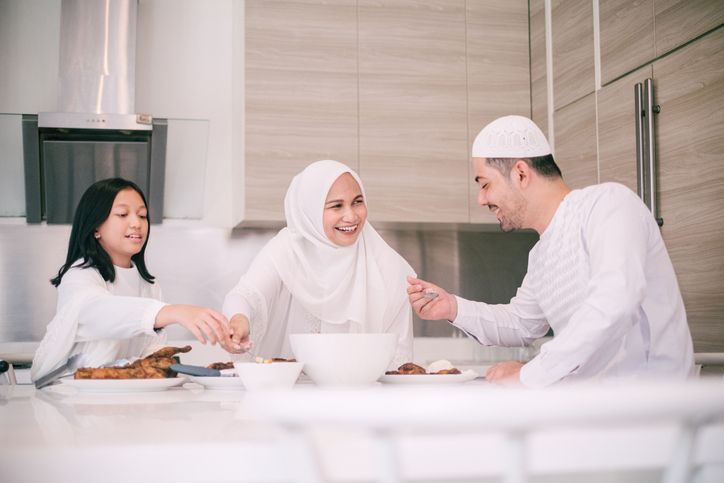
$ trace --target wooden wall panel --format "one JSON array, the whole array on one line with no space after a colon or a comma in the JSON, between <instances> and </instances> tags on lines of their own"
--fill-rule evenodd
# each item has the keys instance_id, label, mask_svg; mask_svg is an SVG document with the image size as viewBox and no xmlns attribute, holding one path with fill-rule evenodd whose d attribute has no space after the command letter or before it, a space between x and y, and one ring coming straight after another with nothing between
<instances>
[{"instance_id":1,"label":"wooden wall panel","mask_svg":"<svg viewBox=\"0 0 724 483\"><path fill-rule=\"evenodd\" d=\"M465 1L359 0L359 149L360 173L365 184L369 201L371 221L452 222L468 222L468 160L465 46Z\"/></svg>"},{"instance_id":2,"label":"wooden wall panel","mask_svg":"<svg viewBox=\"0 0 724 483\"><path fill-rule=\"evenodd\" d=\"M655 59L654 38L654 0L607 0L599 2L600 34L601 80L603 85Z\"/></svg>"},{"instance_id":3,"label":"wooden wall panel","mask_svg":"<svg viewBox=\"0 0 724 483\"><path fill-rule=\"evenodd\" d=\"M660 213L664 220L662 232L679 279L697 352L724 351L724 230L724 172L721 168L724 149L724 40L724 28L655 63L653 67L657 103L661 104L661 112L657 118L657 138L659 170Z\"/></svg>"},{"instance_id":4,"label":"wooden wall panel","mask_svg":"<svg viewBox=\"0 0 724 483\"><path fill-rule=\"evenodd\" d=\"M283 220L283 198L293 176L311 162L321 159L336 159L358 169L357 54L357 16L355 0L337 1L330 4L314 1L246 1L246 201L246 220Z\"/></svg>"},{"instance_id":5,"label":"wooden wall panel","mask_svg":"<svg viewBox=\"0 0 724 483\"><path fill-rule=\"evenodd\" d=\"M556 110L571 103L594 91L595 87L593 30L592 2L577 0L552 0L553 69L554 87L554 104Z\"/></svg>"},{"instance_id":6,"label":"wooden wall panel","mask_svg":"<svg viewBox=\"0 0 724 483\"><path fill-rule=\"evenodd\" d=\"M531 118L540 128L546 135L548 132L548 114L547 81L546 48L544 0L530 0L530 71L531 93Z\"/></svg>"},{"instance_id":7,"label":"wooden wall panel","mask_svg":"<svg viewBox=\"0 0 724 483\"><path fill-rule=\"evenodd\" d=\"M656 56L660 56L710 30L724 24L724 5L721 0L654 0Z\"/></svg>"},{"instance_id":8,"label":"wooden wall panel","mask_svg":"<svg viewBox=\"0 0 724 483\"><path fill-rule=\"evenodd\" d=\"M597 183L596 117L595 94L589 95L561 109L556 111L554 120L555 130L555 150L554 157L560 169L567 184L572 188L581 188Z\"/></svg>"},{"instance_id":9,"label":"wooden wall panel","mask_svg":"<svg viewBox=\"0 0 724 483\"><path fill-rule=\"evenodd\" d=\"M603 88L597 93L598 127L599 182L615 181L624 184L636 192L637 188L635 113L635 99L634 88L635 84L652 77L652 69L649 65Z\"/></svg>"},{"instance_id":10,"label":"wooden wall panel","mask_svg":"<svg viewBox=\"0 0 724 483\"><path fill-rule=\"evenodd\" d=\"M501 116L513 114L531 116L530 89L530 67L528 29L528 0L467 0L467 70L468 122L467 157L469 158L472 144L479 131L488 123ZM468 174L470 221L476 223L497 223L497 219L486 209L480 207L477 202L478 187L472 180L472 170L468 162Z\"/></svg>"}]
</instances>

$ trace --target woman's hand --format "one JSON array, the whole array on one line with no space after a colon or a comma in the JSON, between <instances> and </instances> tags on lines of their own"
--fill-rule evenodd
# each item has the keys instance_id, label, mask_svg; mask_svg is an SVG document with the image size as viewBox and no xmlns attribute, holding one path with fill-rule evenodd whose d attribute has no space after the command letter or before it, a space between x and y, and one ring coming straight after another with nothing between
<instances>
[{"instance_id":1,"label":"woman's hand","mask_svg":"<svg viewBox=\"0 0 724 483\"><path fill-rule=\"evenodd\" d=\"M212 309L190 305L174 304L164 306L158 313L156 317L155 328L162 328L174 323L181 325L191 332L201 343L205 344L209 341L212 345L218 343L226 350L230 352L233 348L231 342L231 331L228 320L221 314Z\"/></svg>"},{"instance_id":2,"label":"woman's hand","mask_svg":"<svg viewBox=\"0 0 724 483\"><path fill-rule=\"evenodd\" d=\"M248 318L242 314L236 314L230 319L231 335L231 344L234 350L228 352L241 353L248 351L251 347L250 332L250 324Z\"/></svg>"},{"instance_id":3,"label":"woman's hand","mask_svg":"<svg viewBox=\"0 0 724 483\"><path fill-rule=\"evenodd\" d=\"M408 276L407 281L410 285L407 289L408 296L411 306L420 318L427 320L440 320L444 319L452 321L457 317L457 301L455 297L440 287L420 279L415 278ZM438 294L433 299L425 294Z\"/></svg>"}]
</instances>

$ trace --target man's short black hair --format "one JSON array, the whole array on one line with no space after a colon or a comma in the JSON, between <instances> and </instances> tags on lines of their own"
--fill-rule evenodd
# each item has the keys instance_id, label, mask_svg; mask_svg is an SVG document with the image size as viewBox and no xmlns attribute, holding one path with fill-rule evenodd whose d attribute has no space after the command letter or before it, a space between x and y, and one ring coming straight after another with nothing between
<instances>
[{"instance_id":1,"label":"man's short black hair","mask_svg":"<svg viewBox=\"0 0 724 483\"><path fill-rule=\"evenodd\" d=\"M555 177L562 178L562 174L554 159L552 153L547 155L528 158L486 158L488 165L497 169L504 175L508 176L513 166L518 159L524 160L527 164L542 176L554 178Z\"/></svg>"}]
</instances>

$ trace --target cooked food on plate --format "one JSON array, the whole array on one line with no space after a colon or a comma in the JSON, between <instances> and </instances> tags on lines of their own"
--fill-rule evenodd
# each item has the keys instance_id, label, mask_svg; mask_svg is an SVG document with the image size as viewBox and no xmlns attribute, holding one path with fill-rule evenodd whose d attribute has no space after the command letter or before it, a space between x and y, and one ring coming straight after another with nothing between
<instances>
[{"instance_id":1,"label":"cooked food on plate","mask_svg":"<svg viewBox=\"0 0 724 483\"><path fill-rule=\"evenodd\" d=\"M177 347L172 347L168 346L161 349L146 357L120 367L90 368L81 368L77 369L74 375L74 379L135 379L158 378L167 378L176 377L176 372L170 370L170 366L178 361L174 360L174 355L178 353L186 353L191 350L191 346Z\"/></svg>"},{"instance_id":2,"label":"cooked food on plate","mask_svg":"<svg viewBox=\"0 0 724 483\"><path fill-rule=\"evenodd\" d=\"M219 370L233 369L234 367L234 363L232 362L215 362L208 365L207 368Z\"/></svg>"},{"instance_id":3,"label":"cooked food on plate","mask_svg":"<svg viewBox=\"0 0 724 483\"><path fill-rule=\"evenodd\" d=\"M409 362L399 366L397 370L388 371L384 374L388 375L438 375L461 374L461 371L453 366L448 360L439 360L430 364L427 369L413 363Z\"/></svg>"},{"instance_id":4,"label":"cooked food on plate","mask_svg":"<svg viewBox=\"0 0 724 483\"><path fill-rule=\"evenodd\" d=\"M297 362L296 359L273 358L269 359L267 359L259 356L255 357L255 362L258 363L263 364L267 364L279 362Z\"/></svg>"}]
</instances>

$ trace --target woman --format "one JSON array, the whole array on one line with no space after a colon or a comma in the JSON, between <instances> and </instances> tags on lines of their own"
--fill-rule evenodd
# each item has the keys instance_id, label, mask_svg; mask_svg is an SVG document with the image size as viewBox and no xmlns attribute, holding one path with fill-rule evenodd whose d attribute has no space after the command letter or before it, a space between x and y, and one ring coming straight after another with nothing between
<instances>
[{"instance_id":1,"label":"woman","mask_svg":"<svg viewBox=\"0 0 724 483\"><path fill-rule=\"evenodd\" d=\"M63 364L73 355L80 354L79 364L86 367L97 367L117 361L145 357L165 343L165 334L159 330L174 322L187 328L202 342L220 343L231 352L229 322L219 313L210 309L188 305L169 305L161 302L161 289L147 269L144 256L150 230L146 200L138 185L124 179L114 178L96 182L84 193L75 212L66 260L51 283L58 288L57 314L50 323L33 360L31 376L34 381Z\"/></svg>"},{"instance_id":2,"label":"woman","mask_svg":"<svg viewBox=\"0 0 724 483\"><path fill-rule=\"evenodd\" d=\"M234 333L233 340L247 348L253 345L255 354L267 357L292 357L288 334L341 332L352 333L396 333L398 340L396 354L390 366L395 368L412 359L412 312L407 300L405 276L415 273L409 264L386 243L367 221L367 207L361 180L350 168L336 161L326 160L312 163L292 180L285 199L285 213L287 224L259 253L246 273L226 297L223 308Z\"/></svg>"}]
</instances>

